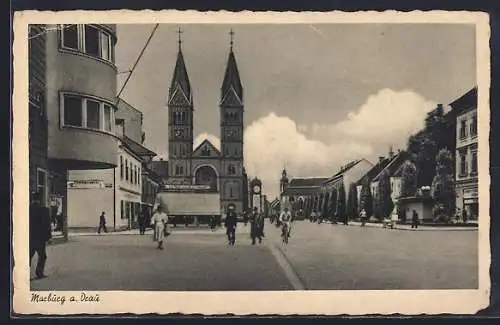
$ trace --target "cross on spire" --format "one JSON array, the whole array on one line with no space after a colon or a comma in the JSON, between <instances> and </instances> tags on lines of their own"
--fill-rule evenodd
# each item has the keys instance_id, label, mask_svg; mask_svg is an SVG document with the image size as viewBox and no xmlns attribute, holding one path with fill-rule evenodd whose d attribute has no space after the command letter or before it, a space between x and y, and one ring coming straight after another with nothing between
<instances>
[{"instance_id":1,"label":"cross on spire","mask_svg":"<svg viewBox=\"0 0 500 325\"><path fill-rule=\"evenodd\" d=\"M229 36L230 34L230 46L231 50L232 50L234 42L233 36L234 38L234 33L233 29L230 29Z\"/></svg>"},{"instance_id":2,"label":"cross on spire","mask_svg":"<svg viewBox=\"0 0 500 325\"><path fill-rule=\"evenodd\" d=\"M183 32L180 27L179 25L178 29L177 34L178 32L178 38L179 50L181 47L182 42L181 35Z\"/></svg>"}]
</instances>

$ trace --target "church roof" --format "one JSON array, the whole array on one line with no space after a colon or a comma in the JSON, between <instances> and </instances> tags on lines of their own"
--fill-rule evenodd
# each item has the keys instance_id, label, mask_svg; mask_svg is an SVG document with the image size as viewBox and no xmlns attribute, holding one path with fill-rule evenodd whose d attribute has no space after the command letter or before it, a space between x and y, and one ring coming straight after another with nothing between
<instances>
[{"instance_id":1,"label":"church roof","mask_svg":"<svg viewBox=\"0 0 500 325\"><path fill-rule=\"evenodd\" d=\"M172 79L170 89L169 99L171 99L178 88L181 90L188 101L192 98L191 93L191 87L183 55L181 48L179 46L179 49Z\"/></svg>"},{"instance_id":2,"label":"church roof","mask_svg":"<svg viewBox=\"0 0 500 325\"><path fill-rule=\"evenodd\" d=\"M239 74L239 73L234 53L231 49L228 59L224 78L221 90L221 103L232 88L238 97L240 101L243 101L243 89Z\"/></svg>"},{"instance_id":3,"label":"church roof","mask_svg":"<svg viewBox=\"0 0 500 325\"><path fill-rule=\"evenodd\" d=\"M206 157L211 157L209 158L217 157L220 155L220 151L207 139L205 139L197 146L193 152L193 156Z\"/></svg>"},{"instance_id":4,"label":"church roof","mask_svg":"<svg viewBox=\"0 0 500 325\"><path fill-rule=\"evenodd\" d=\"M295 178L293 179L292 179L289 185L289 189L291 187L320 187L324 182L328 180L328 178Z\"/></svg>"}]
</instances>

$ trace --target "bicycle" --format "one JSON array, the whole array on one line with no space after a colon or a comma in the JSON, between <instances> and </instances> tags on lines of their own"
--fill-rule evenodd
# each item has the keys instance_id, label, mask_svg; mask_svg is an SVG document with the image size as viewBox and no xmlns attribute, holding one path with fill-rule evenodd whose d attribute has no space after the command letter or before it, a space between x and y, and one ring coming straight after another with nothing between
<instances>
[{"instance_id":1,"label":"bicycle","mask_svg":"<svg viewBox=\"0 0 500 325\"><path fill-rule=\"evenodd\" d=\"M282 235L283 239L283 243L288 244L289 234L288 224L287 223L283 223L283 226L282 231L283 231Z\"/></svg>"}]
</instances>

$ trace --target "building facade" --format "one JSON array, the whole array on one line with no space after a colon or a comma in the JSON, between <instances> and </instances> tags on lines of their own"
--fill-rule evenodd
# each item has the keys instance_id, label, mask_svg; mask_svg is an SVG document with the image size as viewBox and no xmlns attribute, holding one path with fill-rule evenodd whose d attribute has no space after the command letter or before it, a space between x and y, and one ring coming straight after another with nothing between
<instances>
[{"instance_id":1,"label":"building facade","mask_svg":"<svg viewBox=\"0 0 500 325\"><path fill-rule=\"evenodd\" d=\"M477 119L477 88L474 88L451 104L455 111L456 117L456 168L455 175L456 207L459 214L462 215L462 211L465 210L469 219L473 220L477 220L479 211L478 206L478 142Z\"/></svg>"},{"instance_id":2,"label":"building facade","mask_svg":"<svg viewBox=\"0 0 500 325\"><path fill-rule=\"evenodd\" d=\"M246 208L247 185L246 174L244 170L243 139L244 127L243 128L244 116L243 89L232 45L232 41L222 86L219 106L220 116L221 142L220 151L208 140L203 141L198 147L193 149L194 129L194 114L193 95L181 47L181 43L179 39L179 49L169 92L167 105L169 117L168 132L168 150L169 154L167 183L172 184L199 185L209 185L212 191L220 193L220 200L221 208L225 208L230 203L234 204L237 212L243 212Z\"/></svg>"},{"instance_id":3,"label":"building facade","mask_svg":"<svg viewBox=\"0 0 500 325\"><path fill-rule=\"evenodd\" d=\"M46 75L45 77L46 63L46 38L43 25L29 25L28 59L29 79L29 124L28 128L29 144L29 193L41 192L42 196L42 204L48 207L50 194L48 184L49 166L47 152L48 154L48 142L47 115L45 99Z\"/></svg>"},{"instance_id":4,"label":"building facade","mask_svg":"<svg viewBox=\"0 0 500 325\"><path fill-rule=\"evenodd\" d=\"M68 210L67 183L69 170L102 169L116 167L116 149L118 140L114 134L114 120L116 85L116 68L114 62L114 48L117 41L115 25L90 24L86 25L70 24L72 25L29 25L29 138L30 194L37 190L42 192L43 204L50 207L51 215L55 228L66 231L66 221L71 218Z\"/></svg>"}]
</instances>

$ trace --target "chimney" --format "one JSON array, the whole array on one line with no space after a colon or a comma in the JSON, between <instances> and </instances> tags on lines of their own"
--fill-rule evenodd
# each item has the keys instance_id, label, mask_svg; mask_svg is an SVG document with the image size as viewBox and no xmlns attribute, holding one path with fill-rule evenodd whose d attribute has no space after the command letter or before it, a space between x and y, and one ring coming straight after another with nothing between
<instances>
[{"instance_id":1,"label":"chimney","mask_svg":"<svg viewBox=\"0 0 500 325\"><path fill-rule=\"evenodd\" d=\"M379 163L382 163L385 158L384 156L379 156Z\"/></svg>"}]
</instances>

